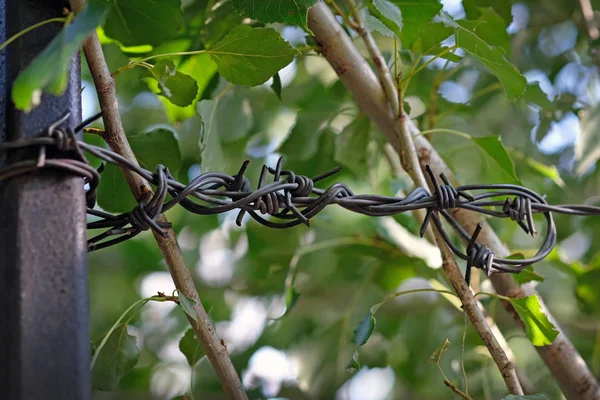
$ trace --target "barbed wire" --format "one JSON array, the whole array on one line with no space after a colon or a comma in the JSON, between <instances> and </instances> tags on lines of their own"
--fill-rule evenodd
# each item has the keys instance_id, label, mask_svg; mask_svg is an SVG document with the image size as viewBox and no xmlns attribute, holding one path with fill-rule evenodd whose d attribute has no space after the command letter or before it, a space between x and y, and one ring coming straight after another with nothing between
<instances>
[{"instance_id":1,"label":"barbed wire","mask_svg":"<svg viewBox=\"0 0 600 400\"><path fill-rule=\"evenodd\" d=\"M202 173L186 185L177 181L165 166L159 164L154 172L144 169L111 150L77 140L76 133L100 117L99 113L73 129L67 127L68 114L52 125L39 137L0 144L1 151L38 147L37 160L18 160L0 170L0 181L43 169L61 169L82 177L86 186L87 213L97 219L86 224L89 230L105 229L102 233L88 239L88 252L99 250L127 240L150 228L163 235L170 224L158 221L160 215L177 205L195 214L210 215L239 210L236 221L239 226L245 214L249 214L256 222L271 228L288 228L301 224L310 225L310 220L327 206L338 205L349 211L375 217L389 216L424 208L427 212L420 230L421 237L431 222L439 229L445 241L456 256L467 262L466 277L469 281L471 267L479 268L489 274L497 272L517 273L546 257L556 244L557 234L551 212L583 216L600 215L600 207L587 205L549 205L542 196L527 188L511 184L491 184L452 186L444 174L440 175L441 183L428 165L426 171L434 186L433 194L420 186L403 198L389 196L356 194L343 183L336 183L325 189L315 187L316 183L337 173L341 168L332 169L312 178L283 169L283 157L279 159L274 169L263 165L256 189L252 189L249 179L244 175L249 161L245 161L235 176L217 172ZM535 236L537 232L533 219L533 214L543 214L547 223L543 242L534 256L522 259L500 258L488 247L476 242L482 228L481 221L472 233L468 233L452 216L451 209L463 209L498 218L508 218L516 222L528 235ZM85 157L84 151L106 162L134 172L157 187L149 202L139 202L131 212L114 215L95 208L96 192L104 163L98 170L91 166ZM442 221L447 222L467 244L464 250L453 242Z\"/></svg>"}]
</instances>

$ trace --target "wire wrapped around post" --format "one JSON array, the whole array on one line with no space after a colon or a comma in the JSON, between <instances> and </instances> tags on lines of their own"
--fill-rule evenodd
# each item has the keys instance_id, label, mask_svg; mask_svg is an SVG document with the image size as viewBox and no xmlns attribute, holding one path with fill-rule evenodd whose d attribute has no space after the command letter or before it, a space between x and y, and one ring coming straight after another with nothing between
<instances>
[{"instance_id":1,"label":"wire wrapped around post","mask_svg":"<svg viewBox=\"0 0 600 400\"><path fill-rule=\"evenodd\" d=\"M432 221L454 254L467 262L466 277L468 282L472 266L489 274L501 272L517 273L546 257L556 244L557 236L552 212L583 216L600 215L600 207L584 205L549 205L542 196L525 187L509 184L466 185L453 187L442 173L440 183L431 168L426 168L435 189L434 194L419 186L403 198L386 196L356 194L344 184L336 183L325 189L316 187L316 183L340 171L339 167L311 178L283 169L283 158L279 159L274 169L264 165L258 180L257 189L253 191L249 179L244 175L249 162L245 161L235 176L217 172L202 173L186 185L175 180L166 167L158 165L155 173L140 167L111 150L76 140L75 134L101 115L97 114L73 129L65 125L66 117L51 126L42 137L1 144L0 151L28 147L39 147L38 160L25 160L10 165L0 171L0 181L45 168L63 168L81 176L87 186L88 214L97 219L86 224L89 230L106 229L88 240L88 252L111 246L129 239L148 229L162 233L168 226L158 221L158 216L177 205L194 214L211 215L240 210L236 221L239 226L246 213L259 223L271 228L287 228L302 224L309 226L312 218L329 205L337 205L353 212L375 217L389 216L424 208L427 213L420 231L422 236ZM476 242L482 224L469 234L448 212L452 209L463 209L498 218L508 218L517 222L526 233L535 236L537 232L533 219L533 214L542 213L547 223L544 240L534 256L522 259L499 258L489 248ZM98 171L88 164L84 151L106 162L135 172L156 186L155 194L149 202L139 204L129 212L117 215L94 209L97 189L102 166ZM445 228L443 221L447 222L467 245L464 250L453 242ZM49 158L45 151L51 146L60 157ZM266 183L269 174L273 179Z\"/></svg>"}]
</instances>

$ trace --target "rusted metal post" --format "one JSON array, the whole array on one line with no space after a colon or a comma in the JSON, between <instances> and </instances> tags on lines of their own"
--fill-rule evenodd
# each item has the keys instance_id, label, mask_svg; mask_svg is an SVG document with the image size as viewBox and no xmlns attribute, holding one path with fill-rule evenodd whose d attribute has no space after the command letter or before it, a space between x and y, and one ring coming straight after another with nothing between
<instances>
[{"instance_id":1,"label":"rusted metal post","mask_svg":"<svg viewBox=\"0 0 600 400\"><path fill-rule=\"evenodd\" d=\"M0 184L0 390L2 398L12 400L47 399L74 399L83 400L91 398L89 366L90 352L86 256L85 197L82 178L61 171L41 170L26 176L17 177ZM67 113L71 113L70 122L73 127L81 120L80 65L78 54L72 61L69 87L63 96L58 97L43 95L41 105L28 114L16 110L10 100L11 84L18 75L61 29L61 24L49 24L28 33L0 53L0 140L13 140L40 135L48 126ZM66 0L0 0L0 42L27 27L47 19L61 16ZM13 151L6 155L0 154L0 166L25 157L35 157L35 152Z\"/></svg>"}]
</instances>

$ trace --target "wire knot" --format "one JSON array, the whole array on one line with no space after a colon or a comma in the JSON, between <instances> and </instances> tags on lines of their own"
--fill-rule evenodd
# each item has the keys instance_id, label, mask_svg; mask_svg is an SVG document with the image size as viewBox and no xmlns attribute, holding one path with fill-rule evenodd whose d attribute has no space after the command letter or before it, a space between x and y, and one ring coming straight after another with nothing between
<instances>
[{"instance_id":1,"label":"wire knot","mask_svg":"<svg viewBox=\"0 0 600 400\"><path fill-rule=\"evenodd\" d=\"M295 175L294 181L298 186L297 188L290 191L291 197L307 197L311 194L314 187L313 181L309 177L302 175Z\"/></svg>"},{"instance_id":2,"label":"wire knot","mask_svg":"<svg viewBox=\"0 0 600 400\"><path fill-rule=\"evenodd\" d=\"M525 232L534 236L537 234L533 220L532 214L531 201L530 197L521 196L517 196L513 199L507 198L503 206L503 211L511 220L516 221Z\"/></svg>"},{"instance_id":3,"label":"wire knot","mask_svg":"<svg viewBox=\"0 0 600 400\"><path fill-rule=\"evenodd\" d=\"M167 180L170 175L168 168L162 165L158 165L156 174L153 175L157 184L157 189L149 202L140 201L136 207L129 213L129 217L132 227L138 230L144 231L152 229L164 236L166 235L165 229L170 228L172 224L164 222L159 222L158 220L162 211L164 201L168 192Z\"/></svg>"},{"instance_id":4,"label":"wire knot","mask_svg":"<svg viewBox=\"0 0 600 400\"><path fill-rule=\"evenodd\" d=\"M433 171L428 164L425 168L430 178L435 190L433 194L437 202L437 206L439 210L456 208L460 201L460 197L462 197L469 201L473 201L473 197L465 192L458 190L452 186L444 174L440 174L440 177L444 184L440 185Z\"/></svg>"}]
</instances>

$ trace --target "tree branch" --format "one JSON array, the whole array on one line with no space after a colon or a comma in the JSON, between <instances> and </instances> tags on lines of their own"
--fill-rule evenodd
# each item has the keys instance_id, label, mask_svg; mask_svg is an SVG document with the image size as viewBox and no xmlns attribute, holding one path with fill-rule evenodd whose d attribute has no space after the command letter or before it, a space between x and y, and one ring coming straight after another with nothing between
<instances>
[{"instance_id":1,"label":"tree branch","mask_svg":"<svg viewBox=\"0 0 600 400\"><path fill-rule=\"evenodd\" d=\"M520 384L513 365L489 328L484 315L465 280L453 254L445 242L436 226L431 225L437 245L441 250L443 262L442 267L459 297L468 316L479 335L488 349L503 377L508 390L510 394L519 395L523 394ZM429 187L419 164L419 161L412 137L406 124L407 117L404 112L403 105L399 100L392 77L383 57L371 34L364 26L364 20L360 11L353 0L345 0L352 11L358 26L358 31L365 43L379 73L386 98L393 115L397 118L398 135L402 150L399 152L403 168L411 177L416 186ZM332 32L332 27L317 30L315 27L311 26L317 40L323 48L327 45L326 41L331 38L323 36L326 32ZM338 25L334 25L337 29L342 30ZM313 26L317 23L313 20ZM325 22L324 18L321 22Z\"/></svg>"},{"instance_id":2,"label":"tree branch","mask_svg":"<svg viewBox=\"0 0 600 400\"><path fill-rule=\"evenodd\" d=\"M156 241L162 252L177 290L183 295L195 301L194 309L198 323L191 317L187 316L190 323L206 352L208 358L212 365L225 392L230 399L248 400L239 377L229 357L226 346L222 344L200 299L173 230L169 228L164 236L153 231ZM95 84L106 130L103 137L112 150L127 158L130 162L137 164L136 158L127 140L122 124L119 112L114 80L108 68L97 34L93 33L85 42L83 47L89 68ZM147 181L138 175L127 169L122 169L125 178L137 201L148 201L153 195L151 187ZM70 0L73 11L78 12L83 6L86 0ZM159 222L167 222L165 217L161 214Z\"/></svg>"},{"instance_id":3,"label":"tree branch","mask_svg":"<svg viewBox=\"0 0 600 400\"><path fill-rule=\"evenodd\" d=\"M360 108L367 114L397 151L403 150L398 135L398 123L386 100L385 94L378 79L324 4L319 2L309 12L309 27L322 47L322 52L347 88L351 91ZM565 334L561 332L551 345L536 348L562 389L568 399L596 400L600 398L600 387L590 372L585 363ZM450 178L453 174L427 140L421 136L414 137L416 150L421 166L428 164L438 172L442 172ZM519 286L510 274L494 274L489 278L499 294L510 297L523 297L537 293L529 284ZM488 245L498 256L505 256L509 254L508 250L489 226L485 223L478 242ZM478 215L460 210L454 210L453 215L467 231L472 232L479 221ZM524 328L524 324L508 302L502 302L517 323ZM419 128L408 118L406 122L410 133L415 136ZM555 320L542 303L543 310L556 327L560 330Z\"/></svg>"}]
</instances>

